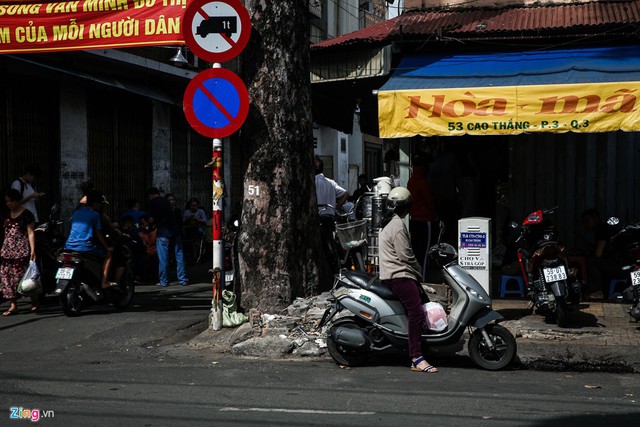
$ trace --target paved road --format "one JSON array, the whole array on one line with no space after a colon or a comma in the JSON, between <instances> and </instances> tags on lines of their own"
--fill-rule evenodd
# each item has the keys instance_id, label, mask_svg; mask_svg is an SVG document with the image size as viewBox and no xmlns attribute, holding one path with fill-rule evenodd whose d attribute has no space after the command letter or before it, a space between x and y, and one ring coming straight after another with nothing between
<instances>
[{"instance_id":1,"label":"paved road","mask_svg":"<svg viewBox=\"0 0 640 427\"><path fill-rule=\"evenodd\" d=\"M0 373L2 380L0 392L0 426L25 425L26 421L12 421L10 408L39 409L41 425L68 426L296 425L320 425L387 426L395 424L442 426L462 425L541 426L568 426L633 425L640 415L640 376L632 374L568 373L522 371L488 372L474 369L466 357L432 359L442 370L436 375L413 373L400 360L379 360L377 365L354 369L341 369L328 358L317 360L264 360L241 358L188 345L189 340L206 326L206 318L210 305L210 286L202 284L183 288L178 286L167 289L141 287L132 310L118 312L104 307L74 319L65 318L54 305L37 315L23 314L0 321Z\"/></svg>"}]
</instances>

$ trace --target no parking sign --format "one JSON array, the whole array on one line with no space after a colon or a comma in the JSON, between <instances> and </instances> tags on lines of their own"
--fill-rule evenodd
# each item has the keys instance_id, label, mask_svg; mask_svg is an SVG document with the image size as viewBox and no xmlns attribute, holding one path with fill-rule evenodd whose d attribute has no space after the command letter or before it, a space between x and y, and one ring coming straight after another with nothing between
<instances>
[{"instance_id":1,"label":"no parking sign","mask_svg":"<svg viewBox=\"0 0 640 427\"><path fill-rule=\"evenodd\" d=\"M193 129L202 135L211 138L221 138L231 135L241 127L247 116L249 108L249 97L245 85L237 75L229 70L220 68L211 68L196 75L186 88L183 101L183 108L187 119Z\"/></svg>"}]
</instances>

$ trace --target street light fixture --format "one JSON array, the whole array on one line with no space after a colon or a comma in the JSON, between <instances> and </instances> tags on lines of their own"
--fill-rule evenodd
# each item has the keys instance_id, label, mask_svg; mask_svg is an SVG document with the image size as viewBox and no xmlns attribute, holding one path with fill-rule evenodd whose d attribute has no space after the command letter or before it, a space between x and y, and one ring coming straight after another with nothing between
<instances>
[{"instance_id":1,"label":"street light fixture","mask_svg":"<svg viewBox=\"0 0 640 427\"><path fill-rule=\"evenodd\" d=\"M182 52L182 48L181 46L177 48L177 51L175 55L168 60L173 64L173 65L181 67L185 65L189 64L188 61Z\"/></svg>"}]
</instances>

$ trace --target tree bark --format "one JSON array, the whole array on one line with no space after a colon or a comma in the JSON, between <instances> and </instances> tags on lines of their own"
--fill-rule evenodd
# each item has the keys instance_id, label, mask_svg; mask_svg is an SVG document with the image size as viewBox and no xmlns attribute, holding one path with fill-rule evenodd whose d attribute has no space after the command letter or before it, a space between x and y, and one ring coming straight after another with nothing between
<instances>
[{"instance_id":1,"label":"tree bark","mask_svg":"<svg viewBox=\"0 0 640 427\"><path fill-rule=\"evenodd\" d=\"M242 56L242 73L248 88L251 104L249 115L240 133L240 142L248 159L244 183L244 195L241 225L238 243L239 284L242 306L246 309L255 308L264 312L274 312L289 305L295 297L312 295L317 292L320 281L320 269L316 261L318 247L317 212L313 166L313 144L310 99L308 13L307 1L296 0L250 0L245 2L251 16L252 32L250 41Z\"/></svg>"}]
</instances>

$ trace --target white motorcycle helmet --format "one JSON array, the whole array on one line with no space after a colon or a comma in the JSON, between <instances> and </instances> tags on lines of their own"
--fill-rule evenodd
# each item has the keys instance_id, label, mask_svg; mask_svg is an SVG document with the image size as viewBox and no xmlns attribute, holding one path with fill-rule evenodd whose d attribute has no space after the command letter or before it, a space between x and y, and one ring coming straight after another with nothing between
<instances>
[{"instance_id":1,"label":"white motorcycle helmet","mask_svg":"<svg viewBox=\"0 0 640 427\"><path fill-rule=\"evenodd\" d=\"M394 187L389 193L387 197L387 207L395 213L401 217L403 217L407 215L411 206L413 202L411 194L407 188L403 187Z\"/></svg>"}]
</instances>

